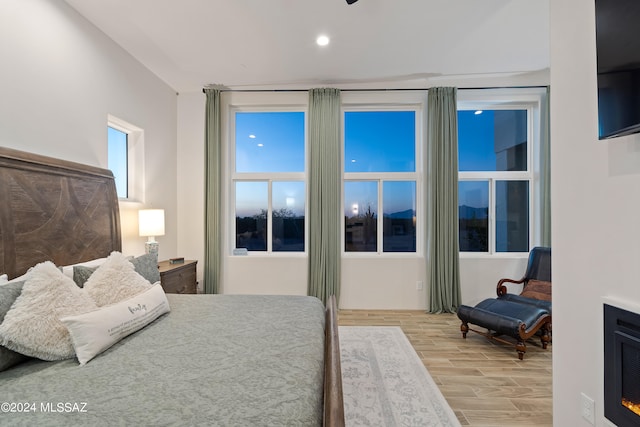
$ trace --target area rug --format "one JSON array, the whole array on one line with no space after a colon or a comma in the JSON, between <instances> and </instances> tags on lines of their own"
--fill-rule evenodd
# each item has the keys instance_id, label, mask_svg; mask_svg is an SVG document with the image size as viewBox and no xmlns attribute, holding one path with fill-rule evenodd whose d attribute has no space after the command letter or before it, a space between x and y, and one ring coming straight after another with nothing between
<instances>
[{"instance_id":1,"label":"area rug","mask_svg":"<svg viewBox=\"0 0 640 427\"><path fill-rule=\"evenodd\" d=\"M431 427L460 426L459 422L400 327L381 327L339 326L339 333L345 416L346 426L410 426Z\"/></svg>"}]
</instances>

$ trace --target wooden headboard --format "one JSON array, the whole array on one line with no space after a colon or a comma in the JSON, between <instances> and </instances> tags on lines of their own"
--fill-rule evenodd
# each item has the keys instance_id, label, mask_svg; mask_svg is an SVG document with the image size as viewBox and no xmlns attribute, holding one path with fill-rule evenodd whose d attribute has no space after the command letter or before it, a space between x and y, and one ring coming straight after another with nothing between
<instances>
[{"instance_id":1,"label":"wooden headboard","mask_svg":"<svg viewBox=\"0 0 640 427\"><path fill-rule=\"evenodd\" d=\"M112 172L108 170L6 148L0 146L0 274L5 273L11 278L24 274L32 266L42 261L51 260L58 266L67 265L107 256L114 250L121 251L121 240L118 201Z\"/></svg>"}]
</instances>

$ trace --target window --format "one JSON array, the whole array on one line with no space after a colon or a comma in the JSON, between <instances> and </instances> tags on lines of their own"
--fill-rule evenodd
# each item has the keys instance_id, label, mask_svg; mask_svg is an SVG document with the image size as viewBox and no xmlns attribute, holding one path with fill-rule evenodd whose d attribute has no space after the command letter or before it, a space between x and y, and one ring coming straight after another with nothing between
<instances>
[{"instance_id":1,"label":"window","mask_svg":"<svg viewBox=\"0 0 640 427\"><path fill-rule=\"evenodd\" d=\"M113 172L116 187L116 191L119 198L128 198L128 137L127 133L109 126L108 129L108 168Z\"/></svg>"},{"instance_id":2,"label":"window","mask_svg":"<svg viewBox=\"0 0 640 427\"><path fill-rule=\"evenodd\" d=\"M372 253L391 252L416 252L416 214L418 183L418 178L416 170L417 109L400 109L344 111L344 252L368 252Z\"/></svg>"},{"instance_id":3,"label":"window","mask_svg":"<svg viewBox=\"0 0 640 427\"><path fill-rule=\"evenodd\" d=\"M460 109L458 113L459 193L459 237L460 251L489 253L500 252L528 252L531 240L532 208L531 197L533 181L532 164L532 107L526 106L509 106L503 109L492 106L488 108Z\"/></svg>"},{"instance_id":4,"label":"window","mask_svg":"<svg viewBox=\"0 0 640 427\"><path fill-rule=\"evenodd\" d=\"M461 253L487 254L527 252L539 238L541 191L537 180L541 169L540 158L541 109L545 101L544 89L466 90L458 93L459 185L459 240ZM342 119L343 133L342 244L345 255L358 254L421 254L425 241L424 186L429 175L423 171L422 132L425 121L425 92L346 92L342 94ZM305 98L296 94L265 95L264 102L258 104L256 95L234 94L229 100L224 122L229 124L229 145L225 147L226 152L224 198L229 201L228 212L230 224L226 245L230 250L240 248L259 253L298 253L306 251L307 168Z\"/></svg>"},{"instance_id":5,"label":"window","mask_svg":"<svg viewBox=\"0 0 640 427\"><path fill-rule=\"evenodd\" d=\"M234 141L233 157L234 169L232 176L235 199L235 248L244 248L249 251L264 252L305 252L305 209L306 203L305 178L306 163L305 150L305 113L300 111L234 111L232 115L234 123Z\"/></svg>"},{"instance_id":6,"label":"window","mask_svg":"<svg viewBox=\"0 0 640 427\"><path fill-rule=\"evenodd\" d=\"M108 116L107 129L107 139L108 167L114 175L116 190L119 199L124 199L132 201L143 201L143 188L144 164L143 160L144 146L144 134L143 130L122 120L112 116Z\"/></svg>"}]
</instances>

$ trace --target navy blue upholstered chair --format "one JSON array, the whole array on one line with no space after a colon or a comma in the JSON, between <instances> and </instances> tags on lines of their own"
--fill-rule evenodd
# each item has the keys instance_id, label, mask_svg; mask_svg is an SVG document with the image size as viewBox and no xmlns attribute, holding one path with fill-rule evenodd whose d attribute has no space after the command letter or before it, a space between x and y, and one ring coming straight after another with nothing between
<instances>
[{"instance_id":1,"label":"navy blue upholstered chair","mask_svg":"<svg viewBox=\"0 0 640 427\"><path fill-rule=\"evenodd\" d=\"M462 305L458 308L457 314L462 322L460 329L465 339L468 331L472 331L485 336L490 339L505 343L510 343L499 336L506 335L516 339L515 348L521 361L526 351L526 341L535 335L539 335L543 349L547 349L547 345L551 340L551 249L547 247L536 247L531 250L526 270L524 276L518 280L505 278L500 280L497 285L497 298L489 298L482 301L474 307ZM523 290L519 295L508 292L506 283L523 284ZM488 329L486 332L471 328L468 324L473 324Z\"/></svg>"},{"instance_id":2,"label":"navy blue upholstered chair","mask_svg":"<svg viewBox=\"0 0 640 427\"><path fill-rule=\"evenodd\" d=\"M534 305L545 309L552 314L551 291L551 248L547 247L535 247L530 252L526 271L524 275L521 279L517 280L505 278L500 280L497 285L497 295L499 299ZM509 293L505 283L523 284L523 288L520 294L515 294Z\"/></svg>"}]
</instances>

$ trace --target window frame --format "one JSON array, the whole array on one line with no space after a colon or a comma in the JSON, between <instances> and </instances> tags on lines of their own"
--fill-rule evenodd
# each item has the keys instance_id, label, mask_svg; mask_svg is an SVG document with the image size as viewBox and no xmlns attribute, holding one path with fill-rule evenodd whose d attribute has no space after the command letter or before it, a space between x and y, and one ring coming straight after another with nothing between
<instances>
[{"instance_id":1,"label":"window frame","mask_svg":"<svg viewBox=\"0 0 640 427\"><path fill-rule=\"evenodd\" d=\"M346 92L342 94L341 113L341 131L342 169L340 215L341 219L341 256L359 258L384 257L395 258L420 257L424 256L426 221L426 214L423 199L424 187L426 183L423 171L424 159L424 128L426 121L426 91L389 91L383 92L369 91L367 92ZM415 111L415 170L411 172L345 172L345 122L344 117L346 112L369 112L383 111ZM384 227L384 206L383 189L385 181L408 181L415 182L416 192L415 198L416 220L416 250L411 252L385 252L383 239ZM376 251L346 251L345 201L345 182L376 181L378 186L377 227L377 246Z\"/></svg>"},{"instance_id":2,"label":"window frame","mask_svg":"<svg viewBox=\"0 0 640 427\"><path fill-rule=\"evenodd\" d=\"M144 202L144 130L124 120L109 114L107 117L107 141L106 145L108 151L108 128L112 128L127 135L127 197L122 197L118 196L118 201L140 203ZM107 160L107 168L109 166Z\"/></svg>"},{"instance_id":3,"label":"window frame","mask_svg":"<svg viewBox=\"0 0 640 427\"><path fill-rule=\"evenodd\" d=\"M499 257L521 257L528 252L497 252L496 247L496 181L528 181L529 201L528 213L529 229L529 250L536 245L535 242L539 241L540 197L541 143L540 132L541 123L540 118L543 99L543 90L538 88L527 89L459 90L457 111L472 110L527 110L527 171L458 171L458 182L465 181L488 181L489 192L488 229L489 237L488 252L459 251L460 256L464 258Z\"/></svg>"},{"instance_id":4,"label":"window frame","mask_svg":"<svg viewBox=\"0 0 640 427\"><path fill-rule=\"evenodd\" d=\"M286 103L270 102L262 104L237 104L229 103L226 110L228 114L228 133L227 142L228 151L225 156L228 160L225 176L228 178L227 195L223 195L229 202L228 216L229 224L228 243L229 256L240 256L263 257L267 256L286 257L306 256L308 249L308 213L309 205L308 182L309 155L308 150L308 108L306 104L294 104ZM236 172L236 126L235 119L238 112L260 113L277 112L300 112L304 114L304 172ZM274 182L303 182L305 191L304 209L305 223L304 237L305 243L303 251L273 251L273 207L272 186ZM267 244L266 251L254 251L248 250L245 255L242 251L236 251L236 210L236 182L267 182L267 208L268 212L267 221Z\"/></svg>"},{"instance_id":5,"label":"window frame","mask_svg":"<svg viewBox=\"0 0 640 427\"><path fill-rule=\"evenodd\" d=\"M424 257L426 253L427 212L426 199L428 180L426 143L427 109L427 90L388 90L368 91L342 91L341 96L341 136L342 162L340 205L341 256L347 258L368 258L377 257L400 258L415 258ZM257 112L262 111L299 111L305 113L305 172L297 178L288 173L273 174L271 181L305 181L305 252L248 252L251 257L307 257L309 234L308 222L309 202L308 91L268 92L224 92L221 97L222 133L222 197L224 209L223 224L225 228L223 247L228 255L234 257L239 255L232 253L236 243L235 228L235 181L241 179L262 179L262 174L243 173L241 178L235 171L235 111ZM384 173L345 172L344 145L344 112L349 111L395 110L416 110L416 149L415 156L416 168L414 172ZM495 193L495 180L529 180L529 244L531 248L540 241L541 201L540 173L541 169L541 114L546 113L546 87L528 88L482 89L458 89L458 109L528 109L527 129L529 142L527 148L527 171L517 172L459 172L459 179L466 180L485 179L487 174L491 174L492 193ZM346 180L355 181L378 181L378 250L374 252L345 252L344 185ZM416 189L416 252L384 252L383 233L383 181L415 181ZM496 252L494 248L491 252L460 252L460 257L522 257L520 252ZM495 226L491 225L490 238L495 249ZM495 203L491 200L491 222L495 221ZM268 229L270 239L272 239L272 229Z\"/></svg>"}]
</instances>

